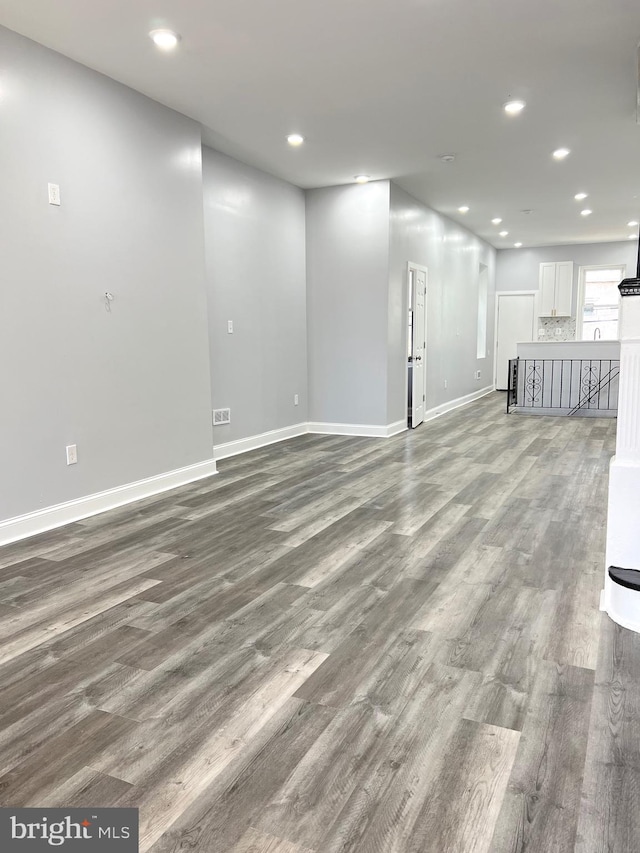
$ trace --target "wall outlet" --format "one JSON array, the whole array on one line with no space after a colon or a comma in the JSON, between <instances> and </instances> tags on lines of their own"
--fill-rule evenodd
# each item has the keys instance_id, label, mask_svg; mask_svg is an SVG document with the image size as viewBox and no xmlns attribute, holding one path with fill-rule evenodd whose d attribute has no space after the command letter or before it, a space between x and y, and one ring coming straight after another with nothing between
<instances>
[{"instance_id":1,"label":"wall outlet","mask_svg":"<svg viewBox=\"0 0 640 853\"><path fill-rule=\"evenodd\" d=\"M233 332L233 322L232 320L228 320L227 325L228 334L232 334Z\"/></svg>"},{"instance_id":2,"label":"wall outlet","mask_svg":"<svg viewBox=\"0 0 640 853\"><path fill-rule=\"evenodd\" d=\"M475 373L475 378L476 380L480 380L481 378L481 370L476 370Z\"/></svg>"},{"instance_id":3,"label":"wall outlet","mask_svg":"<svg viewBox=\"0 0 640 853\"><path fill-rule=\"evenodd\" d=\"M49 204L52 205L60 206L60 188L58 184L48 183L48 194Z\"/></svg>"},{"instance_id":4,"label":"wall outlet","mask_svg":"<svg viewBox=\"0 0 640 853\"><path fill-rule=\"evenodd\" d=\"M538 337L540 338L544 337L545 333L545 329L543 328L539 328L538 331Z\"/></svg>"},{"instance_id":5,"label":"wall outlet","mask_svg":"<svg viewBox=\"0 0 640 853\"><path fill-rule=\"evenodd\" d=\"M66 455L67 465L72 465L77 463L77 444L66 446Z\"/></svg>"},{"instance_id":6,"label":"wall outlet","mask_svg":"<svg viewBox=\"0 0 640 853\"><path fill-rule=\"evenodd\" d=\"M299 405L299 396L300 395L296 394L294 396L294 405L297 406Z\"/></svg>"},{"instance_id":7,"label":"wall outlet","mask_svg":"<svg viewBox=\"0 0 640 853\"><path fill-rule=\"evenodd\" d=\"M448 380L446 379L444 379L444 389L447 389L448 385Z\"/></svg>"},{"instance_id":8,"label":"wall outlet","mask_svg":"<svg viewBox=\"0 0 640 853\"><path fill-rule=\"evenodd\" d=\"M562 335L563 330L561 330L563 329L559 327L555 329L555 335L558 336Z\"/></svg>"},{"instance_id":9,"label":"wall outlet","mask_svg":"<svg viewBox=\"0 0 640 853\"><path fill-rule=\"evenodd\" d=\"M213 416L212 421L214 426L219 425L226 424L230 424L230 408L221 409L213 410Z\"/></svg>"}]
</instances>

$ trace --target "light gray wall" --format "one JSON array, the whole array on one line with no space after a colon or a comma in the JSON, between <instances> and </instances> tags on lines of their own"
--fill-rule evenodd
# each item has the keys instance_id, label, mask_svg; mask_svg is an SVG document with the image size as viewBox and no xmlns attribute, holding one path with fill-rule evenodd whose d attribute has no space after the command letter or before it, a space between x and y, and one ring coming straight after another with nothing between
<instances>
[{"instance_id":1,"label":"light gray wall","mask_svg":"<svg viewBox=\"0 0 640 853\"><path fill-rule=\"evenodd\" d=\"M212 457L203 233L200 129L195 123L115 82L0 27L2 74L0 169L3 202L0 208L0 363L1 378L0 457L0 519L5 519L208 459ZM47 182L60 184L62 206L48 205ZM77 442L79 464L67 467L64 446ZM104 291L115 294L110 314L105 310Z\"/></svg>"},{"instance_id":2,"label":"light gray wall","mask_svg":"<svg viewBox=\"0 0 640 853\"><path fill-rule=\"evenodd\" d=\"M612 265L626 264L628 276L635 275L638 243L634 241L629 240L620 242L568 245L502 250L498 251L496 273L496 289L500 291L519 290L539 290L539 264L545 262L574 261L573 315L576 309L579 270L580 266L613 264Z\"/></svg>"},{"instance_id":3,"label":"light gray wall","mask_svg":"<svg viewBox=\"0 0 640 853\"><path fill-rule=\"evenodd\" d=\"M350 185L306 191L307 228L307 279L309 390L309 418L311 422L387 425L387 345L389 226L389 181L378 181L363 185Z\"/></svg>"},{"instance_id":4,"label":"light gray wall","mask_svg":"<svg viewBox=\"0 0 640 853\"><path fill-rule=\"evenodd\" d=\"M217 445L307 421L307 385L306 292L305 275L305 203L303 191L283 181L208 148L203 147L204 203L213 408L231 408L231 424L214 428L214 441ZM233 320L233 335L227 332L227 320ZM294 405L294 394L299 395L299 406Z\"/></svg>"},{"instance_id":5,"label":"light gray wall","mask_svg":"<svg viewBox=\"0 0 640 853\"><path fill-rule=\"evenodd\" d=\"M495 280L495 249L468 231L415 199L395 184L391 182L390 201L390 235L388 357L388 422L393 423L406 417L407 402L405 397L406 375L408 290L407 285L407 263L411 261L428 268L427 300L427 389L426 410L431 409L449 401L472 393L491 384L493 375ZM488 267L487 357L477 360L478 282L481 262ZM475 380L475 372L481 369L481 380ZM449 387L443 387L445 378Z\"/></svg>"}]
</instances>

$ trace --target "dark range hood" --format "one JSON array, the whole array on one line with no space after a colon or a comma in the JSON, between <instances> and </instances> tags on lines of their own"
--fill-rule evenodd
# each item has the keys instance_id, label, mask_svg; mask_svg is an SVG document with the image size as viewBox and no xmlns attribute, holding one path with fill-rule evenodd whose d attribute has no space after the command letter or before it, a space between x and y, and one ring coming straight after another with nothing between
<instances>
[{"instance_id":1,"label":"dark range hood","mask_svg":"<svg viewBox=\"0 0 640 853\"><path fill-rule=\"evenodd\" d=\"M633 295L640 295L640 242L639 240L638 251L638 257L636 274L636 278L627 278L622 281L619 286L619 289L621 297Z\"/></svg>"}]
</instances>

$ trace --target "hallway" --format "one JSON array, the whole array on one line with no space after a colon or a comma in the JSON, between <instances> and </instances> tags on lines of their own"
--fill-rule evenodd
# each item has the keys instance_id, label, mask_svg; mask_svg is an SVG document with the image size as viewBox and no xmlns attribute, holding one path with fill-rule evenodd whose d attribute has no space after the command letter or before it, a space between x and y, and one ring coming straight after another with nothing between
<instances>
[{"instance_id":1,"label":"hallway","mask_svg":"<svg viewBox=\"0 0 640 853\"><path fill-rule=\"evenodd\" d=\"M640 637L615 626L597 610L603 579L608 463L615 446L615 420L505 416L503 395L493 395L389 440L309 435L219 462L219 475L0 550L0 803L15 806L140 806L141 851L215 853L605 853L636 853L640 826Z\"/></svg>"}]
</instances>

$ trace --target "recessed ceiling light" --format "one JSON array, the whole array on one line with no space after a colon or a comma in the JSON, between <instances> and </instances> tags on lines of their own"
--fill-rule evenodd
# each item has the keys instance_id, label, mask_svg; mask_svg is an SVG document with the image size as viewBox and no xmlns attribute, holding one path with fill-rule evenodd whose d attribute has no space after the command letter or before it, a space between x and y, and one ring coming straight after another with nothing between
<instances>
[{"instance_id":1,"label":"recessed ceiling light","mask_svg":"<svg viewBox=\"0 0 640 853\"><path fill-rule=\"evenodd\" d=\"M500 232L499 231L499 236L504 237L508 236L509 232L505 230L504 230Z\"/></svg>"},{"instance_id":2,"label":"recessed ceiling light","mask_svg":"<svg viewBox=\"0 0 640 853\"><path fill-rule=\"evenodd\" d=\"M506 113L510 115L517 115L523 110L526 105L525 101L519 100L514 100L503 104L503 108Z\"/></svg>"},{"instance_id":3,"label":"recessed ceiling light","mask_svg":"<svg viewBox=\"0 0 640 853\"><path fill-rule=\"evenodd\" d=\"M570 150L567 148L559 148L554 151L552 156L557 160L561 160L565 158L570 154Z\"/></svg>"},{"instance_id":4,"label":"recessed ceiling light","mask_svg":"<svg viewBox=\"0 0 640 853\"><path fill-rule=\"evenodd\" d=\"M588 196L588 194L583 192L579 192L581 193L577 193L574 197L574 199L580 201L586 199Z\"/></svg>"},{"instance_id":5,"label":"recessed ceiling light","mask_svg":"<svg viewBox=\"0 0 640 853\"><path fill-rule=\"evenodd\" d=\"M465 205L458 207L458 211L463 214L468 212L470 208L467 206Z\"/></svg>"},{"instance_id":6,"label":"recessed ceiling light","mask_svg":"<svg viewBox=\"0 0 640 853\"><path fill-rule=\"evenodd\" d=\"M455 154L443 154L438 156L440 160L446 163L450 163L454 161L455 159Z\"/></svg>"},{"instance_id":7,"label":"recessed ceiling light","mask_svg":"<svg viewBox=\"0 0 640 853\"><path fill-rule=\"evenodd\" d=\"M587 216L591 215L592 211L593 210L587 209L585 209L581 211L581 215L586 217Z\"/></svg>"},{"instance_id":8,"label":"recessed ceiling light","mask_svg":"<svg viewBox=\"0 0 640 853\"><path fill-rule=\"evenodd\" d=\"M498 217L496 217L491 220L492 224L497 225L501 223L502 222L502 218Z\"/></svg>"},{"instance_id":9,"label":"recessed ceiling light","mask_svg":"<svg viewBox=\"0 0 640 853\"><path fill-rule=\"evenodd\" d=\"M523 246L522 242L516 242L515 244L514 242L514 247L519 248Z\"/></svg>"},{"instance_id":10,"label":"recessed ceiling light","mask_svg":"<svg viewBox=\"0 0 640 853\"><path fill-rule=\"evenodd\" d=\"M627 223L628 227L637 227L639 223L637 222L639 221L631 221Z\"/></svg>"},{"instance_id":11,"label":"recessed ceiling light","mask_svg":"<svg viewBox=\"0 0 640 853\"><path fill-rule=\"evenodd\" d=\"M370 176L366 175L358 175L356 176L355 177L355 181L360 184L364 184L370 181Z\"/></svg>"},{"instance_id":12,"label":"recessed ceiling light","mask_svg":"<svg viewBox=\"0 0 640 853\"><path fill-rule=\"evenodd\" d=\"M149 34L156 46L161 49L167 51L173 50L177 46L180 36L176 33L168 29L153 29Z\"/></svg>"},{"instance_id":13,"label":"recessed ceiling light","mask_svg":"<svg viewBox=\"0 0 640 853\"><path fill-rule=\"evenodd\" d=\"M287 140L288 144L294 147L298 147L304 143L304 137L299 134L295 133L287 136Z\"/></svg>"}]
</instances>

